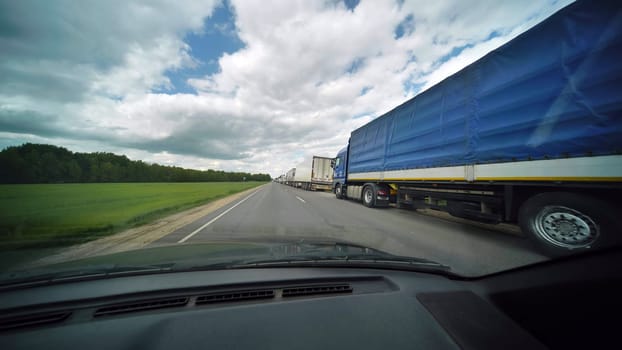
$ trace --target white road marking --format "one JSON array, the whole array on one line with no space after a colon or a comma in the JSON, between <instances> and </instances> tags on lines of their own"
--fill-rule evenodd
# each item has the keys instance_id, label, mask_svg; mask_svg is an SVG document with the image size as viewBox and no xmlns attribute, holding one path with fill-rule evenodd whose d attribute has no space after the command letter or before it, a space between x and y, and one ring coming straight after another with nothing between
<instances>
[{"instance_id":1,"label":"white road marking","mask_svg":"<svg viewBox=\"0 0 622 350\"><path fill-rule=\"evenodd\" d=\"M306 201L300 197L298 196L296 196L297 199L304 203L306 203Z\"/></svg>"},{"instance_id":2,"label":"white road marking","mask_svg":"<svg viewBox=\"0 0 622 350\"><path fill-rule=\"evenodd\" d=\"M260 191L261 190L257 190L234 205L211 220L183 238L176 243L183 243L208 226L219 219L233 209Z\"/></svg>"}]
</instances>

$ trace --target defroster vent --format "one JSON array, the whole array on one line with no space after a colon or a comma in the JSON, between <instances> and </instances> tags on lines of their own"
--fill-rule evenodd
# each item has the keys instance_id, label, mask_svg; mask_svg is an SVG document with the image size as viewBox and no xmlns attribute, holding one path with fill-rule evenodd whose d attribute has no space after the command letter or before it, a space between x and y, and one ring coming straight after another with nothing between
<instances>
[{"instance_id":1,"label":"defroster vent","mask_svg":"<svg viewBox=\"0 0 622 350\"><path fill-rule=\"evenodd\" d=\"M311 295L328 294L351 293L353 292L353 288L348 284L335 284L333 285L327 285L305 286L288 288L284 288L282 292L282 296L284 297L307 296Z\"/></svg>"},{"instance_id":2,"label":"defroster vent","mask_svg":"<svg viewBox=\"0 0 622 350\"><path fill-rule=\"evenodd\" d=\"M197 305L203 304L207 304L225 302L230 302L247 300L258 299L264 299L273 298L275 294L274 290L270 289L266 289L264 290L234 291L230 291L221 293L214 293L206 295L202 295L197 297L196 302Z\"/></svg>"},{"instance_id":3,"label":"defroster vent","mask_svg":"<svg viewBox=\"0 0 622 350\"><path fill-rule=\"evenodd\" d=\"M68 310L63 312L45 313L15 316L11 317L1 318L0 321L0 331L4 331L18 328L40 326L44 325L48 325L61 322L68 318L72 314Z\"/></svg>"},{"instance_id":4,"label":"defroster vent","mask_svg":"<svg viewBox=\"0 0 622 350\"><path fill-rule=\"evenodd\" d=\"M175 297L173 298L167 298L147 300L139 301L135 302L112 305L100 308L95 311L94 316L97 317L142 311L165 308L184 306L188 303L189 297Z\"/></svg>"}]
</instances>

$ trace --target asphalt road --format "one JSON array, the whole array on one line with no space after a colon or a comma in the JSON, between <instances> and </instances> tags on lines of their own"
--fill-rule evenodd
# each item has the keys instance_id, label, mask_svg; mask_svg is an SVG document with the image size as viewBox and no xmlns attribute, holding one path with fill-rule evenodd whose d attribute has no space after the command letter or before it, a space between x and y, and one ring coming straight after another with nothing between
<instances>
[{"instance_id":1,"label":"asphalt road","mask_svg":"<svg viewBox=\"0 0 622 350\"><path fill-rule=\"evenodd\" d=\"M324 240L337 239L381 250L389 253L429 259L450 266L454 272L469 276L486 274L545 260L545 257L535 252L523 237L502 232L491 225L485 227L421 214L415 211L392 208L370 209L354 201L336 199L332 193L305 191L274 183L270 183L261 187L250 195L218 210L160 239L152 244L249 240L253 241L305 239L310 240L319 239Z\"/></svg>"}]
</instances>

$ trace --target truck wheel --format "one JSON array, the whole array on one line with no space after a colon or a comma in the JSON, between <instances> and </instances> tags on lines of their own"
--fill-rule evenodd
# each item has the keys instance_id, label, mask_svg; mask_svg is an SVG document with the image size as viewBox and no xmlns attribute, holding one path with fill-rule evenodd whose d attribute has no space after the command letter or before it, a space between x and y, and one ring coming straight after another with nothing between
<instances>
[{"instance_id":1,"label":"truck wheel","mask_svg":"<svg viewBox=\"0 0 622 350\"><path fill-rule=\"evenodd\" d=\"M369 185L364 187L362 196L363 202L364 205L371 208L375 206L375 189L373 185Z\"/></svg>"},{"instance_id":2,"label":"truck wheel","mask_svg":"<svg viewBox=\"0 0 622 350\"><path fill-rule=\"evenodd\" d=\"M337 184L335 187L335 194L337 199L343 199L342 187L341 184Z\"/></svg>"},{"instance_id":3,"label":"truck wheel","mask_svg":"<svg viewBox=\"0 0 622 350\"><path fill-rule=\"evenodd\" d=\"M609 203L587 196L570 193L554 192L537 194L529 199L521 206L518 215L518 219L520 227L544 254L551 257L561 256L590 249L608 246L620 239L621 235L613 231L619 230L620 222L616 217L616 211Z\"/></svg>"}]
</instances>

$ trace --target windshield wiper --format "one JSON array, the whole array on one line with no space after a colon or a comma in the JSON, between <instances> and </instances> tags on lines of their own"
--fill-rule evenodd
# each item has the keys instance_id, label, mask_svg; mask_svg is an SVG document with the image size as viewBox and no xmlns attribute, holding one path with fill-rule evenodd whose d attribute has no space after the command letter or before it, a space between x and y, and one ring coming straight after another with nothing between
<instances>
[{"instance_id":1,"label":"windshield wiper","mask_svg":"<svg viewBox=\"0 0 622 350\"><path fill-rule=\"evenodd\" d=\"M353 267L400 268L411 270L436 270L449 271L451 267L436 262L424 259L372 254L356 254L352 255L315 255L291 256L275 259L248 260L230 264L225 268L275 267L308 266L349 266Z\"/></svg>"},{"instance_id":2,"label":"windshield wiper","mask_svg":"<svg viewBox=\"0 0 622 350\"><path fill-rule=\"evenodd\" d=\"M172 263L165 265L108 265L86 266L82 268L56 271L45 270L44 272L36 272L10 273L6 274L0 278L0 290L29 287L59 283L118 277L158 273L171 271Z\"/></svg>"}]
</instances>

